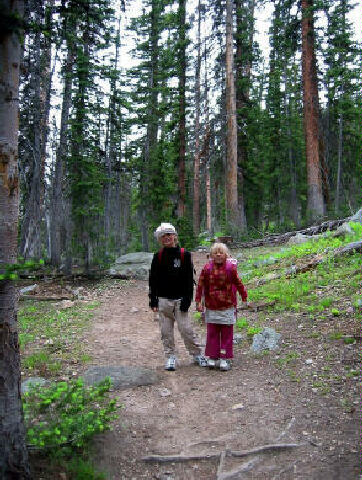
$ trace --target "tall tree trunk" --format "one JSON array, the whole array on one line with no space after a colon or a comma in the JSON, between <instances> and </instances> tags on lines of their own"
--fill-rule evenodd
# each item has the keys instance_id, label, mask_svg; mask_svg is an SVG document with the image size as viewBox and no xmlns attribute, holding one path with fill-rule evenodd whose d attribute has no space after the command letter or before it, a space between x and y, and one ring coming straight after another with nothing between
<instances>
[{"instance_id":1,"label":"tall tree trunk","mask_svg":"<svg viewBox=\"0 0 362 480\"><path fill-rule=\"evenodd\" d=\"M104 232L106 248L106 254L109 254L111 234L111 229L113 213L112 196L112 189L114 172L116 161L116 143L115 139L117 115L116 114L117 90L117 81L118 64L120 41L120 20L119 18L116 40L116 46L113 71L111 76L110 87L110 99L108 113L108 140L106 143L106 153L105 157L106 161L106 177L104 192L105 205L104 212ZM119 215L119 210L115 212Z\"/></svg>"},{"instance_id":2,"label":"tall tree trunk","mask_svg":"<svg viewBox=\"0 0 362 480\"><path fill-rule=\"evenodd\" d=\"M245 231L247 228L244 199L244 170L247 163L247 126L248 118L247 111L249 103L249 92L251 81L252 51L254 28L254 18L255 0L248 0L246 3L241 0L235 0L236 10L237 33L236 38L236 102L237 120L238 128L237 132L238 138L237 148L238 164L238 201L241 218L241 229ZM245 29L249 34L245 42Z\"/></svg>"},{"instance_id":3,"label":"tall tree trunk","mask_svg":"<svg viewBox=\"0 0 362 480\"><path fill-rule=\"evenodd\" d=\"M307 202L308 216L311 220L315 220L323 216L324 212L324 204L322 190L319 153L319 108L318 89L314 40L313 13L313 0L302 0L302 61L303 93L304 115L304 124L306 148L307 174L308 194Z\"/></svg>"},{"instance_id":4,"label":"tall tree trunk","mask_svg":"<svg viewBox=\"0 0 362 480\"><path fill-rule=\"evenodd\" d=\"M10 29L5 32L0 33L0 192L0 273L4 273L5 266L17 263L18 205L19 192L18 187L18 170L17 159L18 155L19 75L20 53L19 31L13 33ZM25 430L23 420L20 385L21 380L20 371L20 355L17 325L17 296L15 286L11 279L0 280L0 443L0 477L5 480L25 480L31 478L25 439ZM22 16L24 5L22 1L4 0L2 4L2 18L8 17L7 25L12 25ZM20 22L13 28L21 28Z\"/></svg>"},{"instance_id":5,"label":"tall tree trunk","mask_svg":"<svg viewBox=\"0 0 362 480\"><path fill-rule=\"evenodd\" d=\"M67 58L64 70L64 76L65 80L63 93L61 119L60 129L59 144L57 150L55 167L52 182L51 222L51 264L55 267L59 268L61 264L61 260L62 244L61 240L62 236L62 229L66 230L64 224L65 219L64 214L63 191L64 180L63 176L66 159L67 149L67 138L69 115L71 105L72 85L72 78L74 59L74 53L70 42L68 42L68 47Z\"/></svg>"},{"instance_id":6,"label":"tall tree trunk","mask_svg":"<svg viewBox=\"0 0 362 480\"><path fill-rule=\"evenodd\" d=\"M152 157L157 147L157 141L159 125L158 124L158 115L159 61L159 47L160 25L160 3L156 0L152 0L151 15L151 29L149 41L150 43L150 69L148 85L148 97L147 101L148 105L147 131L146 134L143 159L143 166L140 181L140 189L141 203L138 215L140 226L143 250L148 252L149 248L148 230L149 218L153 216L149 204L148 186L150 182Z\"/></svg>"},{"instance_id":7,"label":"tall tree trunk","mask_svg":"<svg viewBox=\"0 0 362 480\"><path fill-rule=\"evenodd\" d=\"M178 88L179 92L179 138L178 179L179 194L178 203L178 218L185 216L186 186L186 170L185 166L186 144L186 99L185 95L186 85L186 11L185 0L179 0L178 17L179 36L178 40L179 44L178 57L179 75L179 83Z\"/></svg>"},{"instance_id":8,"label":"tall tree trunk","mask_svg":"<svg viewBox=\"0 0 362 480\"><path fill-rule=\"evenodd\" d=\"M42 113L44 110L41 99L41 83L44 72L41 65L42 35L41 28L36 30L32 53L33 57L30 63L30 83L29 83L31 99L29 120L32 124L28 126L32 153L29 159L29 171L27 175L27 190L24 196L24 215L21 226L21 236L20 249L21 255L25 258L40 258L41 254L41 235L40 237L42 203L44 184L44 180L41 175L45 168L41 165L42 159L42 139L41 135L42 131ZM34 12L36 24L42 25L44 4L43 0L32 3L32 8Z\"/></svg>"},{"instance_id":9,"label":"tall tree trunk","mask_svg":"<svg viewBox=\"0 0 362 480\"><path fill-rule=\"evenodd\" d=\"M196 238L200 232L200 138L199 140L200 132L200 86L201 64L201 2L199 0L198 5L198 23L197 46L197 54L195 80L195 143L194 166L193 198L193 233Z\"/></svg>"},{"instance_id":10,"label":"tall tree trunk","mask_svg":"<svg viewBox=\"0 0 362 480\"><path fill-rule=\"evenodd\" d=\"M227 125L226 180L226 200L228 220L228 224L233 231L239 230L241 226L241 220L238 207L237 161L237 133L236 110L235 83L234 79L233 60L233 4L232 0L226 0L226 107Z\"/></svg>"},{"instance_id":11,"label":"tall tree trunk","mask_svg":"<svg viewBox=\"0 0 362 480\"><path fill-rule=\"evenodd\" d=\"M341 113L339 118L338 139L338 151L337 174L336 184L335 205L335 211L338 215L340 206L341 184L341 179L342 173L341 175L342 166L343 144L343 113Z\"/></svg>"}]
</instances>

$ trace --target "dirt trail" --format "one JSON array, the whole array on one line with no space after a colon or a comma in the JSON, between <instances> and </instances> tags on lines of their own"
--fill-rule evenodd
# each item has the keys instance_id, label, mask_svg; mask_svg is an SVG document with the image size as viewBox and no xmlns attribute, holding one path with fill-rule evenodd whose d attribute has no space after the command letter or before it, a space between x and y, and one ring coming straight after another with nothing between
<instances>
[{"instance_id":1,"label":"dirt trail","mask_svg":"<svg viewBox=\"0 0 362 480\"><path fill-rule=\"evenodd\" d=\"M358 478L359 465L358 438L358 412L344 412L333 395L324 396L313 393L305 382L292 382L285 371L277 367L274 354L258 356L251 355L245 345L235 348L233 369L229 372L212 371L193 365L177 332L179 367L175 372L166 372L163 368L164 361L158 325L148 307L147 282L135 281L118 290L106 292L90 333L89 341L93 349L93 364L98 365L137 365L156 370L161 381L153 386L136 387L114 393L118 400L125 405L113 430L97 438L94 463L112 480L155 479L163 480L222 479L279 479L350 480ZM227 450L246 450L265 444L296 443L300 446L291 450L254 454L241 459L227 456L221 468L217 458L165 463L146 463L141 458L152 454L212 454ZM309 348L297 327L298 319L289 318L273 325L287 341ZM194 261L198 271L207 259L205 255L197 254ZM308 351L308 356L317 357L318 352Z\"/></svg>"}]
</instances>

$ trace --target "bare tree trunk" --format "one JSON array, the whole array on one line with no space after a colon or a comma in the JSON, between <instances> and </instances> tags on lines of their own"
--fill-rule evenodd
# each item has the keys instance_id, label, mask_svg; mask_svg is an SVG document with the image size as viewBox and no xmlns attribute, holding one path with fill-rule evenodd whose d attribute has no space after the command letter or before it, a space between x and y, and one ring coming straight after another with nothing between
<instances>
[{"instance_id":1,"label":"bare tree trunk","mask_svg":"<svg viewBox=\"0 0 362 480\"><path fill-rule=\"evenodd\" d=\"M111 77L110 88L111 95L110 99L108 117L108 141L106 147L106 168L107 178L105 183L104 196L105 200L104 221L104 231L106 250L106 254L109 254L111 232L112 208L112 188L114 171L116 160L115 125L117 119L116 116L117 88L116 77L118 69L118 64L120 41L120 20L119 18L118 26L114 64L114 73ZM119 210L117 210L118 216L119 218ZM118 175L121 171L117 171Z\"/></svg>"},{"instance_id":2,"label":"bare tree trunk","mask_svg":"<svg viewBox=\"0 0 362 480\"><path fill-rule=\"evenodd\" d=\"M340 206L341 184L341 170L342 166L343 144L343 114L341 113L339 118L338 141L338 153L337 176L336 183L335 206L335 211L338 215Z\"/></svg>"},{"instance_id":3,"label":"bare tree trunk","mask_svg":"<svg viewBox=\"0 0 362 480\"><path fill-rule=\"evenodd\" d=\"M193 198L193 230L195 238L200 232L200 138L199 140L200 132L200 85L201 63L201 2L199 0L198 5L198 24L197 47L197 55L195 81L195 143L194 166Z\"/></svg>"},{"instance_id":4,"label":"bare tree trunk","mask_svg":"<svg viewBox=\"0 0 362 480\"><path fill-rule=\"evenodd\" d=\"M16 23L22 16L24 5L22 1L4 0L2 4L2 15L14 29L13 33L10 28L0 33L0 194L0 273L3 274L7 265L14 265L17 261L18 207L19 202L18 175L18 160L19 98L20 33L14 30L21 28L21 22ZM20 385L21 380L20 371L20 355L17 326L17 295L13 281L8 279L0 280L0 440L0 475L3 480L26 480L31 478L25 439L25 430L23 420Z\"/></svg>"},{"instance_id":5,"label":"bare tree trunk","mask_svg":"<svg viewBox=\"0 0 362 480\"><path fill-rule=\"evenodd\" d=\"M308 211L307 213L312 221L324 215L324 204L322 190L319 153L319 108L318 89L314 43L313 12L313 0L302 0L302 60L303 82L304 125L306 148L307 174L308 194L307 207Z\"/></svg>"},{"instance_id":6,"label":"bare tree trunk","mask_svg":"<svg viewBox=\"0 0 362 480\"><path fill-rule=\"evenodd\" d=\"M212 230L212 220L211 199L211 188L210 169L210 165L209 152L207 152L207 157L205 154L206 162L205 180L206 186L206 230L209 232L213 231Z\"/></svg>"},{"instance_id":7,"label":"bare tree trunk","mask_svg":"<svg viewBox=\"0 0 362 480\"><path fill-rule=\"evenodd\" d=\"M32 124L28 126L30 136L28 139L32 148L32 153L29 159L29 170L27 174L27 190L24 196L24 215L21 226L21 236L20 249L21 255L25 258L40 258L41 254L41 239L40 235L41 221L41 202L43 197L44 181L41 174L44 168L41 164L42 158L41 131L43 106L41 100L41 81L44 74L41 67L41 53L42 47L40 27L35 34L33 53L33 57L30 63L30 95L31 99L29 120ZM43 1L33 2L32 8L35 15L35 21L38 25L42 25Z\"/></svg>"},{"instance_id":8,"label":"bare tree trunk","mask_svg":"<svg viewBox=\"0 0 362 480\"><path fill-rule=\"evenodd\" d=\"M186 13L185 0L179 0L179 6L178 10L179 24L178 26L179 30L179 56L178 60L179 66L179 84L178 88L179 92L179 157L178 161L179 173L178 184L179 188L178 209L178 218L185 216L186 187L186 172L185 167L186 145L186 100L185 96L186 82L186 23Z\"/></svg>"},{"instance_id":9,"label":"bare tree trunk","mask_svg":"<svg viewBox=\"0 0 362 480\"><path fill-rule=\"evenodd\" d=\"M247 0L247 6L243 8L243 2L240 0L236 0L237 37L236 42L236 83L237 87L236 92L236 105L238 129L237 134L238 140L237 145L238 167L238 204L241 217L241 229L246 232L247 226L244 199L244 176L243 172L247 162L247 133L246 131L248 118L246 113L249 101L249 88L251 80L252 51L254 28L254 22L253 18L255 5L255 0ZM241 40L246 28L249 33L247 42Z\"/></svg>"},{"instance_id":10,"label":"bare tree trunk","mask_svg":"<svg viewBox=\"0 0 362 480\"><path fill-rule=\"evenodd\" d=\"M241 219L239 214L238 203L237 165L237 133L236 110L235 84L234 80L233 61L233 4L232 0L226 0L226 102L227 132L226 190L227 219L230 226L233 230L238 230L241 226Z\"/></svg>"},{"instance_id":11,"label":"bare tree trunk","mask_svg":"<svg viewBox=\"0 0 362 480\"><path fill-rule=\"evenodd\" d=\"M67 57L64 70L64 85L62 105L59 144L57 149L54 173L52 180L51 222L51 264L55 267L59 268L61 264L61 259L62 245L66 229L65 224L63 191L64 181L64 172L67 150L67 136L69 115L71 104L72 84L74 57L72 42L68 40L67 45L68 46Z\"/></svg>"}]
</instances>

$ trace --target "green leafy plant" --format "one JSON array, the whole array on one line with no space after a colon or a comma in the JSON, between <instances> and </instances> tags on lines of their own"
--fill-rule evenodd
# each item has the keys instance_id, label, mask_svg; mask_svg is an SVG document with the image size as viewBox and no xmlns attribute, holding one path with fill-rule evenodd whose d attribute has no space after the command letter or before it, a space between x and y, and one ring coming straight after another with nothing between
<instances>
[{"instance_id":1,"label":"green leafy plant","mask_svg":"<svg viewBox=\"0 0 362 480\"><path fill-rule=\"evenodd\" d=\"M247 332L247 336L250 337L254 336L254 335L259 333L263 330L262 329L261 327L248 327Z\"/></svg>"},{"instance_id":2,"label":"green leafy plant","mask_svg":"<svg viewBox=\"0 0 362 480\"><path fill-rule=\"evenodd\" d=\"M277 364L282 367L286 365L293 364L295 364L298 359L300 358L300 354L296 352L291 352L287 354L284 357L277 359Z\"/></svg>"},{"instance_id":3,"label":"green leafy plant","mask_svg":"<svg viewBox=\"0 0 362 480\"><path fill-rule=\"evenodd\" d=\"M75 381L54 383L49 387L32 386L23 396L23 408L25 421L27 429L27 442L38 450L46 449L47 453L52 452L58 456L67 454L74 448L85 447L93 436L110 428L111 423L116 417L116 403L114 399L109 400L106 395L112 385L109 377L94 387L86 387L81 379Z\"/></svg>"},{"instance_id":4,"label":"green leafy plant","mask_svg":"<svg viewBox=\"0 0 362 480\"><path fill-rule=\"evenodd\" d=\"M241 330L247 328L249 325L249 323L245 317L241 318L238 318L236 322L236 327Z\"/></svg>"}]
</instances>

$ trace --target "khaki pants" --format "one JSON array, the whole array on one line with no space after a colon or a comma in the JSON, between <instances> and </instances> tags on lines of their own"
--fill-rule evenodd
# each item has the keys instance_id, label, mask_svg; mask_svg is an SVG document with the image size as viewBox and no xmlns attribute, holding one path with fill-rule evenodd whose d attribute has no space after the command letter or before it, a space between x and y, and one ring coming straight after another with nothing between
<instances>
[{"instance_id":1,"label":"khaki pants","mask_svg":"<svg viewBox=\"0 0 362 480\"><path fill-rule=\"evenodd\" d=\"M161 332L161 338L163 343L164 351L166 357L175 354L174 331L174 323L176 322L181 336L190 355L196 355L200 354L201 350L188 315L188 312L180 312L180 300L172 300L164 298L159 298L159 321Z\"/></svg>"}]
</instances>

